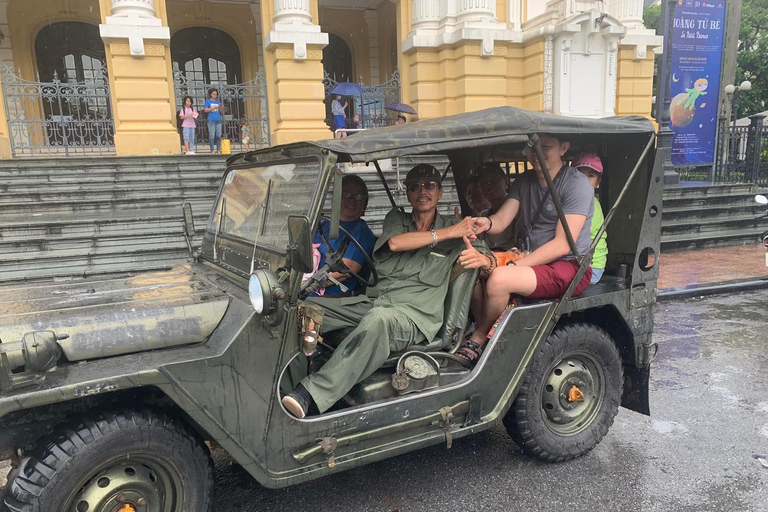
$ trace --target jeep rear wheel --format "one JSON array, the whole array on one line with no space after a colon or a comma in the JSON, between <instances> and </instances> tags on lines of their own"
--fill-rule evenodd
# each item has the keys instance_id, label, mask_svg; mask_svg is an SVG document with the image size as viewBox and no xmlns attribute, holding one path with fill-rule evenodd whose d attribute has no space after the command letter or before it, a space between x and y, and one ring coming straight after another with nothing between
<instances>
[{"instance_id":1,"label":"jeep rear wheel","mask_svg":"<svg viewBox=\"0 0 768 512\"><path fill-rule=\"evenodd\" d=\"M591 324L578 323L558 327L536 353L516 399L504 419L504 423L509 433L526 454L548 462L557 462L572 459L588 452L600 442L612 424L619 407L623 386L623 374L621 358L614 342L605 331Z\"/></svg>"},{"instance_id":2,"label":"jeep rear wheel","mask_svg":"<svg viewBox=\"0 0 768 512\"><path fill-rule=\"evenodd\" d=\"M213 466L207 447L185 423L162 412L144 410L99 414L76 423L60 426L49 436L41 440L30 457L26 458L8 483L4 504L11 512L207 512L211 505L213 490Z\"/></svg>"}]
</instances>

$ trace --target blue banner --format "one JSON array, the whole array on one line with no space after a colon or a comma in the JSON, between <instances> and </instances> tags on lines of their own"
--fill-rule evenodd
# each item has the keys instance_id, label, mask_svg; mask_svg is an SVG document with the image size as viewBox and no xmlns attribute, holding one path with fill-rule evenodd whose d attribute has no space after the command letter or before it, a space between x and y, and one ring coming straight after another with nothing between
<instances>
[{"instance_id":1,"label":"blue banner","mask_svg":"<svg viewBox=\"0 0 768 512\"><path fill-rule=\"evenodd\" d=\"M725 0L681 0L675 7L672 44L672 60L670 90L670 128L675 132L671 158L674 166L705 165L714 163L718 117L721 62L725 17Z\"/></svg>"}]
</instances>

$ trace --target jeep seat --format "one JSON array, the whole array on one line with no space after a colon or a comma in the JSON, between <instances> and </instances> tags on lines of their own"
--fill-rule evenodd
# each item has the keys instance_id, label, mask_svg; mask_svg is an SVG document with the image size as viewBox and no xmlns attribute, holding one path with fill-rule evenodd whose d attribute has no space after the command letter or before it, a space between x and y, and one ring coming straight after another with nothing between
<instances>
[{"instance_id":1,"label":"jeep seat","mask_svg":"<svg viewBox=\"0 0 768 512\"><path fill-rule=\"evenodd\" d=\"M444 316L442 326L433 340L425 345L423 350L429 352L449 349L451 345L460 339L466 324L469 311L472 293L478 274L478 269L465 270L460 268L455 271L459 273L449 284L444 304Z\"/></svg>"}]
</instances>

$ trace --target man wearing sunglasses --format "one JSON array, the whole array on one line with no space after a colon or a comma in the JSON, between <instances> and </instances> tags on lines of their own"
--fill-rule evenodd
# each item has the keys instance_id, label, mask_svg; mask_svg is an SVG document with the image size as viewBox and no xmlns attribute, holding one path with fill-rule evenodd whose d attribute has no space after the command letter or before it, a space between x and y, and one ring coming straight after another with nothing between
<instances>
[{"instance_id":1,"label":"man wearing sunglasses","mask_svg":"<svg viewBox=\"0 0 768 512\"><path fill-rule=\"evenodd\" d=\"M304 418L313 402L321 413L329 409L357 383L369 376L383 364L392 352L398 352L433 339L443 322L445 298L452 268L462 250L473 243L478 250L488 253L484 243L476 241L474 221L469 217L460 220L438 214L437 205L442 195L441 174L434 166L421 163L409 171L405 181L407 196L413 210L408 214L395 207L384 219L383 232L374 246L373 258L379 277L378 285L365 291L367 295L340 299L314 298L310 300L325 308L324 333L346 328L355 328L338 346L331 357L320 370L301 380L294 390L282 399L283 406L295 417Z\"/></svg>"}]
</instances>

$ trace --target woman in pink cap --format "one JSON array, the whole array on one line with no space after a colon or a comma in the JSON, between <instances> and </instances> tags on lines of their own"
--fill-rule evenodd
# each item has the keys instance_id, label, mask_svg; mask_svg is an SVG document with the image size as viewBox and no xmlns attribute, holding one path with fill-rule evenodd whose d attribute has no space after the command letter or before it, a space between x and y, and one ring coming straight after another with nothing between
<instances>
[{"instance_id":1,"label":"woman in pink cap","mask_svg":"<svg viewBox=\"0 0 768 512\"><path fill-rule=\"evenodd\" d=\"M603 171L603 166L600 157L593 153L582 153L573 161L572 166L577 168L581 172L588 178L594 189L598 189ZM596 284L601 278L605 269L608 251L607 246L607 233L603 233L602 237L598 243L594 253L591 266L592 268L592 275L590 284ZM590 234L593 241L604 221L603 211L599 200L595 196L594 212L592 218Z\"/></svg>"}]
</instances>

